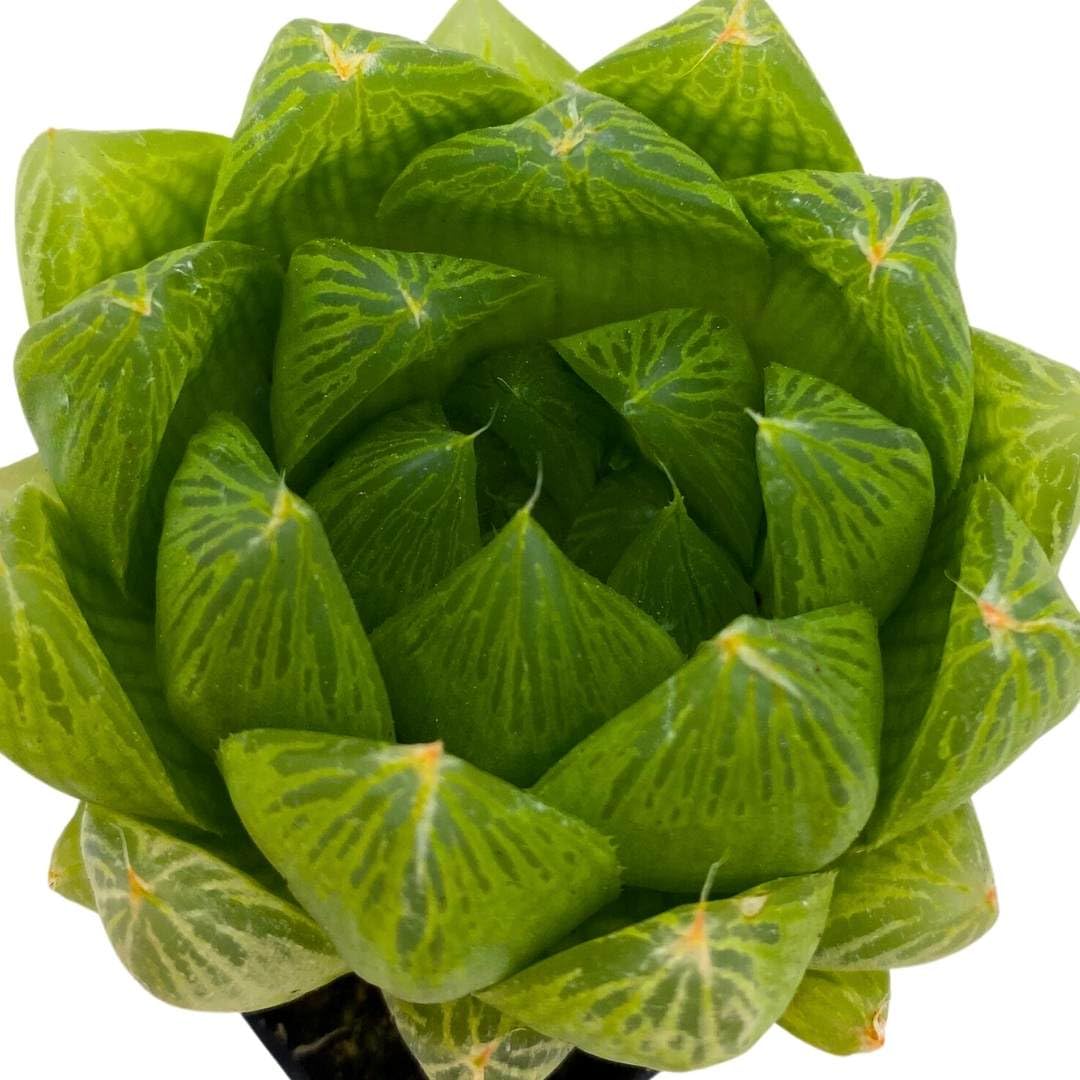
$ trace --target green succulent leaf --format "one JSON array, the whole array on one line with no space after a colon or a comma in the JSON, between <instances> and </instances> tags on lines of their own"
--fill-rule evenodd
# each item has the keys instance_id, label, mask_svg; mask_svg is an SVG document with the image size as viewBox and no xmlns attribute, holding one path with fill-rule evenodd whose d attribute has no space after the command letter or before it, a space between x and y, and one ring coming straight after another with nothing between
<instances>
[{"instance_id":1,"label":"green succulent leaf","mask_svg":"<svg viewBox=\"0 0 1080 1080\"><path fill-rule=\"evenodd\" d=\"M474 435L463 435L449 428L438 404L418 402L377 422L342 454L309 492L308 501L322 522L347 586L367 626L373 629L402 608L426 595L444 577L482 547L477 507Z\"/></svg>"},{"instance_id":2,"label":"green succulent leaf","mask_svg":"<svg viewBox=\"0 0 1080 1080\"><path fill-rule=\"evenodd\" d=\"M569 1054L573 1047L533 1032L472 996L441 1004L417 1005L389 996L386 1003L402 1038L430 1080L546 1080Z\"/></svg>"},{"instance_id":3,"label":"green succulent leaf","mask_svg":"<svg viewBox=\"0 0 1080 1080\"><path fill-rule=\"evenodd\" d=\"M832 1054L844 1056L878 1050L884 1045L890 1000L890 974L884 971L811 971L807 972L794 998L779 1022L785 1030L808 1044Z\"/></svg>"},{"instance_id":4,"label":"green succulent leaf","mask_svg":"<svg viewBox=\"0 0 1080 1080\"><path fill-rule=\"evenodd\" d=\"M292 903L214 853L153 825L91 805L85 809L81 829L81 848L95 903L116 954L135 978L152 994L173 1005L203 1011L252 1011L284 1004L344 974L345 965L317 925Z\"/></svg>"},{"instance_id":5,"label":"green succulent leaf","mask_svg":"<svg viewBox=\"0 0 1080 1080\"><path fill-rule=\"evenodd\" d=\"M474 58L389 35L303 19L288 23L273 40L251 87L240 124L224 158L208 217L207 238L243 240L285 256L308 240L332 235L353 243L380 243L382 234L374 219L382 194L410 160L425 148L467 129L508 122L531 111L543 99L523 82Z\"/></svg>"},{"instance_id":6,"label":"green succulent leaf","mask_svg":"<svg viewBox=\"0 0 1080 1080\"><path fill-rule=\"evenodd\" d=\"M564 363L551 347L543 343L516 350L496 352L473 364L452 391L446 403L450 416L460 426L490 424L491 430L512 449L522 469L535 475L539 462L544 474L544 487L566 514L575 515L592 492L614 434L615 420L609 408Z\"/></svg>"},{"instance_id":7,"label":"green succulent leaf","mask_svg":"<svg viewBox=\"0 0 1080 1080\"><path fill-rule=\"evenodd\" d=\"M626 550L607 581L611 587L631 600L671 634L685 653L692 653L703 640L714 635L738 616L755 610L755 596L731 556L711 540L688 515L681 493L676 492L674 500L652 520Z\"/></svg>"},{"instance_id":8,"label":"green succulent leaf","mask_svg":"<svg viewBox=\"0 0 1080 1080\"><path fill-rule=\"evenodd\" d=\"M632 887L625 888L616 899L579 924L570 935L550 951L552 955L592 940L600 938L694 902L693 894L684 895Z\"/></svg>"},{"instance_id":9,"label":"green succulent leaf","mask_svg":"<svg viewBox=\"0 0 1080 1080\"><path fill-rule=\"evenodd\" d=\"M1002 492L1042 546L1052 564L1059 567L1080 522L1080 372L983 331L972 332L975 373L975 409L962 480L988 479Z\"/></svg>"},{"instance_id":10,"label":"green succulent leaf","mask_svg":"<svg viewBox=\"0 0 1080 1080\"><path fill-rule=\"evenodd\" d=\"M518 785L529 785L575 744L676 669L683 658L673 639L632 603L574 566L557 548L525 508L489 544L420 602L400 612L376 631L372 642L391 697L399 737L407 743L443 739L450 751L493 774Z\"/></svg>"},{"instance_id":11,"label":"green succulent leaf","mask_svg":"<svg viewBox=\"0 0 1080 1080\"><path fill-rule=\"evenodd\" d=\"M35 324L21 341L14 365L19 394L43 462L71 515L117 583L143 600L152 595L154 558L166 489L190 438L215 408L232 412L259 432L266 430L267 380L279 307L279 271L269 256L239 244L213 243L186 248L93 287L59 312Z\"/></svg>"},{"instance_id":12,"label":"green succulent leaf","mask_svg":"<svg viewBox=\"0 0 1080 1080\"><path fill-rule=\"evenodd\" d=\"M32 143L20 164L16 192L16 240L27 313L31 323L56 312L88 288L125 271L131 271L172 250L201 241L210 199L228 139L221 136L195 132L160 130L99 132L49 129Z\"/></svg>"},{"instance_id":13,"label":"green succulent leaf","mask_svg":"<svg viewBox=\"0 0 1080 1080\"><path fill-rule=\"evenodd\" d=\"M777 1020L795 992L821 934L829 904L833 876L826 874L768 883L732 899L685 906L550 957L478 995L484 1001L552 1038L575 1041L582 1049L605 1058L659 1070L684 1071L708 1067L742 1054Z\"/></svg>"},{"instance_id":14,"label":"green succulent leaf","mask_svg":"<svg viewBox=\"0 0 1080 1080\"><path fill-rule=\"evenodd\" d=\"M0 514L8 507L21 487L30 483L51 494L55 494L53 486L39 455L34 455L0 469Z\"/></svg>"},{"instance_id":15,"label":"green succulent leaf","mask_svg":"<svg viewBox=\"0 0 1080 1080\"><path fill-rule=\"evenodd\" d=\"M955 229L948 199L940 185L925 179L887 180L853 174L788 172L742 180L730 185L752 224L764 236L774 256L773 290L751 335L751 344L760 361L781 363L830 380L897 423L917 431L932 456L937 494L943 500L956 486L972 416L974 379L969 329L955 271Z\"/></svg>"},{"instance_id":16,"label":"green succulent leaf","mask_svg":"<svg viewBox=\"0 0 1080 1080\"><path fill-rule=\"evenodd\" d=\"M271 404L278 459L294 481L305 482L369 422L411 401L443 396L471 358L493 346L537 336L547 321L551 285L533 276L494 265L436 255L415 254L358 248L333 240L308 243L293 255L287 276L284 310L276 354Z\"/></svg>"},{"instance_id":17,"label":"green succulent leaf","mask_svg":"<svg viewBox=\"0 0 1080 1080\"><path fill-rule=\"evenodd\" d=\"M477 497L482 535L489 541L507 525L526 504L531 504L533 517L549 535L559 543L564 539L569 526L564 513L547 492L542 490L543 470L541 461L537 460L528 472L521 465L517 454L493 433L485 433L475 443L477 462Z\"/></svg>"},{"instance_id":18,"label":"green succulent leaf","mask_svg":"<svg viewBox=\"0 0 1080 1080\"><path fill-rule=\"evenodd\" d=\"M635 321L601 327L554 343L566 362L615 409L626 422L646 457L669 468L692 510L701 517L714 537L725 544L745 568L752 562L762 505L754 465L754 424L746 410L758 408L761 398L761 377L739 332L723 317L682 309L655 313Z\"/></svg>"},{"instance_id":19,"label":"green succulent leaf","mask_svg":"<svg viewBox=\"0 0 1080 1080\"><path fill-rule=\"evenodd\" d=\"M881 971L931 962L967 947L990 929L999 914L997 892L978 820L971 804L966 804L876 849L854 850L839 862L831 913L813 964L814 968Z\"/></svg>"},{"instance_id":20,"label":"green succulent leaf","mask_svg":"<svg viewBox=\"0 0 1080 1080\"><path fill-rule=\"evenodd\" d=\"M935 509L931 459L917 433L898 426L842 390L815 377L773 364L766 370L765 415L758 417L757 460L768 524L764 561L758 578L766 609L780 618L844 602L864 601L880 621L896 607L916 575Z\"/></svg>"},{"instance_id":21,"label":"green succulent leaf","mask_svg":"<svg viewBox=\"0 0 1080 1080\"><path fill-rule=\"evenodd\" d=\"M219 415L192 440L167 496L158 571L157 624L161 670L174 719L196 743L211 751L229 733L270 725L389 739L393 729L386 695L370 646L321 524L311 508L288 489L255 438L238 421Z\"/></svg>"},{"instance_id":22,"label":"green succulent leaf","mask_svg":"<svg viewBox=\"0 0 1080 1080\"><path fill-rule=\"evenodd\" d=\"M312 733L261 731L235 735L222 744L219 758L231 795L250 834L299 899L324 928L353 969L394 996L421 1003L455 1000L505 977L565 936L574 926L617 895L620 875L609 842L594 830L463 761L444 754L441 744L394 747Z\"/></svg>"},{"instance_id":23,"label":"green succulent leaf","mask_svg":"<svg viewBox=\"0 0 1080 1080\"><path fill-rule=\"evenodd\" d=\"M220 789L211 765L171 727L162 704L154 667L152 623L145 613L133 608L106 578L95 577L79 538L63 508L34 486L24 487L0 519L0 624L6 628L0 639L0 751L32 775L74 797L135 813L215 829L223 822Z\"/></svg>"},{"instance_id":24,"label":"green succulent leaf","mask_svg":"<svg viewBox=\"0 0 1080 1080\"><path fill-rule=\"evenodd\" d=\"M581 74L581 85L619 100L651 118L703 157L722 178L797 169L860 171L859 162L851 143L802 54L770 7L761 0L708 1L697 4L674 20L624 46Z\"/></svg>"},{"instance_id":25,"label":"green succulent leaf","mask_svg":"<svg viewBox=\"0 0 1080 1080\"><path fill-rule=\"evenodd\" d=\"M559 332L570 333L601 323L630 318L664 306L694 304L744 319L754 314L761 300L768 266L764 246L729 193L702 160L646 118L615 101L577 90L514 124L461 134L417 156L389 190L380 210L380 220L399 245L485 259L546 275L557 283Z\"/></svg>"},{"instance_id":26,"label":"green succulent leaf","mask_svg":"<svg viewBox=\"0 0 1080 1080\"><path fill-rule=\"evenodd\" d=\"M979 482L956 510L940 520L915 587L882 633L886 681L885 757L880 801L868 834L875 844L907 832L960 805L1071 712L1080 700L1080 615L1068 597L1040 545L1001 494L989 482Z\"/></svg>"},{"instance_id":27,"label":"green succulent leaf","mask_svg":"<svg viewBox=\"0 0 1080 1080\"><path fill-rule=\"evenodd\" d=\"M510 12L499 0L456 0L455 4L429 38L429 43L440 48L454 50L478 56L486 62L515 75L528 85L541 99L559 96L566 84L577 78L577 70L548 44Z\"/></svg>"},{"instance_id":28,"label":"green succulent leaf","mask_svg":"<svg viewBox=\"0 0 1080 1080\"><path fill-rule=\"evenodd\" d=\"M867 611L852 605L777 622L743 617L702 648L682 669L571 750L533 789L537 797L581 818L615 840L628 884L671 891L691 891L717 862L716 885L727 892L773 877L817 870L842 854L859 835L874 806L882 704L881 671L874 621Z\"/></svg>"},{"instance_id":29,"label":"green succulent leaf","mask_svg":"<svg viewBox=\"0 0 1080 1080\"><path fill-rule=\"evenodd\" d=\"M85 907L96 913L96 907L92 889L81 852L81 828L85 805L80 803L75 813L58 838L52 852L48 874L48 882L51 889L70 901Z\"/></svg>"}]
</instances>

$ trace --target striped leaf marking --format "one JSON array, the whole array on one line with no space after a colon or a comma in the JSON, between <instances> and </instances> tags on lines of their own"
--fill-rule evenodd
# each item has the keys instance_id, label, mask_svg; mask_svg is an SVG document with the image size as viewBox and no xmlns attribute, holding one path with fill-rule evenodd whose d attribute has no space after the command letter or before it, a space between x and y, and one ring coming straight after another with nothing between
<instances>
[{"instance_id":1,"label":"striped leaf marking","mask_svg":"<svg viewBox=\"0 0 1080 1080\"><path fill-rule=\"evenodd\" d=\"M85 290L119 273L133 270L168 252L201 241L208 207L227 138L196 132L159 130L99 132L49 129L32 143L20 165L16 190L16 240L27 313L31 323L56 312Z\"/></svg>"},{"instance_id":2,"label":"striped leaf marking","mask_svg":"<svg viewBox=\"0 0 1080 1080\"><path fill-rule=\"evenodd\" d=\"M889 748L882 779L882 795L868 834L875 844L914 829L962 803L1071 712L1080 700L1080 615L1068 597L1040 545L1001 494L986 481L976 485L959 514L943 517L921 576L930 580L919 581L882 636L886 665L886 744Z\"/></svg>"},{"instance_id":3,"label":"striped leaf marking","mask_svg":"<svg viewBox=\"0 0 1080 1080\"><path fill-rule=\"evenodd\" d=\"M542 343L515 350L499 350L474 363L454 387L447 402L448 413L457 425L477 427L490 423L491 430L513 450L521 468L534 476L539 462L543 465L545 492L551 495L567 515L574 516L593 490L615 432L615 420L605 402L589 388L566 365L550 346Z\"/></svg>"},{"instance_id":4,"label":"striped leaf marking","mask_svg":"<svg viewBox=\"0 0 1080 1080\"><path fill-rule=\"evenodd\" d=\"M344 974L345 965L318 926L293 903L221 857L157 826L91 805L85 809L81 830L81 848L97 911L118 957L146 990L170 1004L195 1010L231 1012L261 1010L288 1002Z\"/></svg>"},{"instance_id":5,"label":"striped leaf marking","mask_svg":"<svg viewBox=\"0 0 1080 1080\"><path fill-rule=\"evenodd\" d=\"M691 891L716 861L718 887L730 892L756 881L817 870L842 854L857 837L872 811L877 790L877 764L881 717L881 670L874 623L868 612L853 605L776 622L743 617L702 648L684 667L568 753L533 789L537 797L581 818L615 840L628 884L674 892Z\"/></svg>"},{"instance_id":6,"label":"striped leaf marking","mask_svg":"<svg viewBox=\"0 0 1080 1080\"><path fill-rule=\"evenodd\" d=\"M475 435L462 435L448 427L439 405L419 402L374 424L334 462L309 493L309 503L323 524L332 549L346 583L367 628L374 628L404 607L426 595L445 576L482 547L476 495Z\"/></svg>"},{"instance_id":7,"label":"striped leaf marking","mask_svg":"<svg viewBox=\"0 0 1080 1080\"><path fill-rule=\"evenodd\" d=\"M1059 567L1080 522L1080 373L984 331L974 331L975 409L963 474L965 482L988 478L1003 493L1042 546L1052 564Z\"/></svg>"},{"instance_id":8,"label":"striped leaf marking","mask_svg":"<svg viewBox=\"0 0 1080 1080\"><path fill-rule=\"evenodd\" d=\"M526 470L520 463L518 455L490 430L475 441L474 448L477 461L477 498L482 534L486 543L500 532L516 515L524 505L531 504L533 517L556 542L562 543L568 530L566 515L546 490L538 490L543 472L542 461L534 460L531 469Z\"/></svg>"},{"instance_id":9,"label":"striped leaf marking","mask_svg":"<svg viewBox=\"0 0 1080 1080\"><path fill-rule=\"evenodd\" d=\"M509 121L530 111L541 100L532 89L514 77L473 58L390 35L303 19L290 22L275 36L253 82L238 129L225 156L209 213L207 238L244 240L285 256L303 241L328 236L364 243L378 242L373 216L384 190L418 152L463 130Z\"/></svg>"},{"instance_id":10,"label":"striped leaf marking","mask_svg":"<svg viewBox=\"0 0 1080 1080\"><path fill-rule=\"evenodd\" d=\"M804 1042L832 1054L845 1056L879 1050L884 1046L890 999L890 974L886 971L810 971L806 974L794 998L779 1022L784 1029Z\"/></svg>"},{"instance_id":11,"label":"striped leaf marking","mask_svg":"<svg viewBox=\"0 0 1080 1080\"><path fill-rule=\"evenodd\" d=\"M105 579L93 580L78 537L62 507L34 486L24 487L0 519L0 623L6 630L0 637L0 752L37 778L70 795L138 814L215 828L221 821L213 767L171 728L157 692L150 621L144 613L133 609Z\"/></svg>"},{"instance_id":12,"label":"striped leaf marking","mask_svg":"<svg viewBox=\"0 0 1080 1080\"><path fill-rule=\"evenodd\" d=\"M63 897L96 913L96 908L91 884L86 869L81 850L81 828L85 805L80 803L74 815L62 831L55 844L51 855L48 876L49 887Z\"/></svg>"},{"instance_id":13,"label":"striped leaf marking","mask_svg":"<svg viewBox=\"0 0 1080 1080\"><path fill-rule=\"evenodd\" d=\"M303 905L319 921L354 971L395 996L421 1003L452 1001L517 971L617 894L620 876L609 841L585 825L443 751L441 744L393 747L315 733L262 731L235 735L223 743L218 759L245 827Z\"/></svg>"},{"instance_id":14,"label":"striped leaf marking","mask_svg":"<svg viewBox=\"0 0 1080 1080\"><path fill-rule=\"evenodd\" d=\"M545 275L557 282L560 333L572 333L601 323L634 317L664 306L695 304L745 319L755 314L765 288L766 258L764 246L714 172L695 154L643 116L610 99L578 89L514 124L461 134L419 155L395 182L380 208L380 218L396 245L481 258Z\"/></svg>"},{"instance_id":15,"label":"striped leaf marking","mask_svg":"<svg viewBox=\"0 0 1080 1080\"><path fill-rule=\"evenodd\" d=\"M588 88L615 98L648 116L702 156L724 178L795 169L860 170L853 147L809 66L773 11L763 0L699 3L674 20L624 46L583 73L580 82Z\"/></svg>"},{"instance_id":16,"label":"striped leaf marking","mask_svg":"<svg viewBox=\"0 0 1080 1080\"><path fill-rule=\"evenodd\" d=\"M714 635L738 616L755 610L755 596L731 556L711 540L688 515L681 493L676 492L674 500L652 520L626 550L607 581L611 587L631 600L671 634L685 653L692 653L703 640Z\"/></svg>"},{"instance_id":17,"label":"striped leaf marking","mask_svg":"<svg viewBox=\"0 0 1080 1080\"><path fill-rule=\"evenodd\" d=\"M751 344L759 359L804 370L835 383L897 423L916 430L931 453L938 496L943 499L954 489L960 470L973 408L973 368L969 329L955 271L955 229L947 196L937 183L925 179L887 180L854 174L790 172L741 180L731 185L750 221L766 240L776 259L773 292L753 330Z\"/></svg>"},{"instance_id":18,"label":"striped leaf marking","mask_svg":"<svg viewBox=\"0 0 1080 1080\"><path fill-rule=\"evenodd\" d=\"M601 1057L657 1070L688 1071L724 1062L748 1050L781 1015L802 978L824 926L832 885L831 873L768 883L731 899L685 906L550 957L478 995L482 1000L553 1038L569 1041Z\"/></svg>"},{"instance_id":19,"label":"striped leaf marking","mask_svg":"<svg viewBox=\"0 0 1080 1080\"><path fill-rule=\"evenodd\" d=\"M404 610L377 630L372 641L390 696L400 739L411 743L442 738L451 752L512 783L527 786L583 738L673 672L683 659L677 645L655 622L626 599L572 565L532 517L529 507L520 511L489 544L418 603Z\"/></svg>"},{"instance_id":20,"label":"striped leaf marking","mask_svg":"<svg viewBox=\"0 0 1080 1080\"><path fill-rule=\"evenodd\" d=\"M980 827L972 805L966 804L876 849L853 850L840 861L831 910L818 953L813 960L813 968L876 971L931 962L967 947L990 929L998 916L998 897Z\"/></svg>"},{"instance_id":21,"label":"striped leaf marking","mask_svg":"<svg viewBox=\"0 0 1080 1080\"><path fill-rule=\"evenodd\" d=\"M602 937L691 903L696 899L693 893L681 894L629 887L623 889L616 899L582 922L552 950L551 954L569 949L583 943Z\"/></svg>"},{"instance_id":22,"label":"striped leaf marking","mask_svg":"<svg viewBox=\"0 0 1080 1080\"><path fill-rule=\"evenodd\" d=\"M319 520L311 508L289 490L254 437L236 419L218 415L192 441L168 494L159 560L157 618L160 663L170 707L179 725L198 743L211 751L226 734L268 724L381 738L392 737L392 724L385 692L368 640Z\"/></svg>"},{"instance_id":23,"label":"striped leaf marking","mask_svg":"<svg viewBox=\"0 0 1080 1080\"><path fill-rule=\"evenodd\" d=\"M547 318L549 284L519 271L444 256L365 249L329 240L309 243L294 253L287 276L284 311L276 352L272 402L275 441L279 462L296 478L307 479L367 423L413 400L442 397L470 360L485 348L538 335Z\"/></svg>"},{"instance_id":24,"label":"striped leaf marking","mask_svg":"<svg viewBox=\"0 0 1080 1080\"><path fill-rule=\"evenodd\" d=\"M880 621L900 602L917 571L933 517L935 501L930 457L917 433L896 425L840 389L813 376L772 364L766 371L766 415L757 417L757 460L768 524L764 561L758 577L767 610L780 618L843 602L864 601Z\"/></svg>"},{"instance_id":25,"label":"striped leaf marking","mask_svg":"<svg viewBox=\"0 0 1080 1080\"><path fill-rule=\"evenodd\" d=\"M715 539L721 541L743 566L750 567L762 508L754 463L754 424L746 410L757 409L762 396L760 374L739 332L724 317L683 309L655 313L631 322L600 327L554 343L566 362L616 410L629 426L645 455L668 467L691 508L700 516Z\"/></svg>"},{"instance_id":26,"label":"striped leaf marking","mask_svg":"<svg viewBox=\"0 0 1080 1080\"><path fill-rule=\"evenodd\" d=\"M562 94L565 85L577 78L577 70L555 50L497 0L457 0L428 40L431 45L474 55L520 78L543 100Z\"/></svg>"},{"instance_id":27,"label":"striped leaf marking","mask_svg":"<svg viewBox=\"0 0 1080 1080\"><path fill-rule=\"evenodd\" d=\"M573 1047L535 1033L472 996L441 1004L416 1005L388 995L387 1005L402 1038L430 1080L545 1080L569 1054Z\"/></svg>"},{"instance_id":28,"label":"striped leaf marking","mask_svg":"<svg viewBox=\"0 0 1080 1080\"><path fill-rule=\"evenodd\" d=\"M268 372L279 303L279 271L267 255L238 244L216 243L185 248L92 288L54 315L35 324L21 341L14 365L19 394L45 466L71 514L116 582L144 600L152 595L154 558L166 488L189 440L214 408L232 412L261 432L264 428Z\"/></svg>"}]
</instances>

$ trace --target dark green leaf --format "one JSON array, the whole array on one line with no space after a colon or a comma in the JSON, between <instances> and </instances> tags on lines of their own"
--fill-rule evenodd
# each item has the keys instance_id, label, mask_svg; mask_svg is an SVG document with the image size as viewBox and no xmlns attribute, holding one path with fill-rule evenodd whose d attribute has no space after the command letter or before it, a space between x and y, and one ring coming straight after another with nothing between
<instances>
[{"instance_id":1,"label":"dark green leaf","mask_svg":"<svg viewBox=\"0 0 1080 1080\"><path fill-rule=\"evenodd\" d=\"M790 1033L806 1043L832 1054L847 1055L878 1050L884 1046L890 999L890 974L884 971L811 971L807 972L794 998L778 1023Z\"/></svg>"},{"instance_id":2,"label":"dark green leaf","mask_svg":"<svg viewBox=\"0 0 1080 1080\"><path fill-rule=\"evenodd\" d=\"M533 517L553 539L560 542L567 532L567 522L562 510L541 487L541 462L536 460L528 472L519 463L518 456L500 439L492 433L486 433L475 442L477 462L477 497L482 533L488 540L504 528L525 505L531 505Z\"/></svg>"}]
</instances>

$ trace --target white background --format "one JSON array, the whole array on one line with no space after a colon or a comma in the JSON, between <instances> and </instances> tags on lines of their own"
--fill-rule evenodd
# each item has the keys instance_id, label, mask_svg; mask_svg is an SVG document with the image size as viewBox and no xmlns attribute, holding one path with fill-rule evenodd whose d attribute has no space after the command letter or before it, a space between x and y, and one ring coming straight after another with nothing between
<instances>
[{"instance_id":1,"label":"white background","mask_svg":"<svg viewBox=\"0 0 1080 1080\"><path fill-rule=\"evenodd\" d=\"M931 175L951 192L960 233L960 274L973 323L1079 366L1080 215L1076 206L1077 17L1071 0L772 0L829 92L869 170L884 176ZM992 934L958 958L896 974L888 1047L881 1053L843 1060L826 1057L776 1030L747 1056L708 1075L771 1080L797 1069L800 1079L1037 1075L1046 1080L1076 1076L1075 973L1080 967L1080 853L1075 828L1080 812L1080 722L1061 726L977 799L996 869L1004 914ZM45 127L108 128L177 127L231 133L263 50L280 24L301 15L424 38L440 18L446 0L254 0L250 3L40 2L6 6L0 86L0 205L11 207L18 159L30 140ZM121 969L93 915L50 894L44 881L51 845L70 812L70 801L0 762L0 1074L21 1080L108 1076L111 1080L280 1079L280 1073L238 1018L177 1012L147 996ZM509 5L580 67L682 10L690 0L509 0ZM25 326L9 216L0 251L0 346L11 355ZM0 375L0 463L33 452L6 362ZM1074 595L1080 594L1080 559L1072 558L1064 573Z\"/></svg>"}]
</instances>

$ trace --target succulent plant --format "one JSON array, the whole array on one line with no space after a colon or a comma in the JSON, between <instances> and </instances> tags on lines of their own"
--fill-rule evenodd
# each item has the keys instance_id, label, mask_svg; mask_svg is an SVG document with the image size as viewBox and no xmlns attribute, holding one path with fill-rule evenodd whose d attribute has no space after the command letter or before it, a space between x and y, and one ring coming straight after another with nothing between
<instances>
[{"instance_id":1,"label":"succulent plant","mask_svg":"<svg viewBox=\"0 0 1080 1080\"><path fill-rule=\"evenodd\" d=\"M28 151L18 181L18 250L31 326L16 354L17 386L40 456L0 473L0 751L82 804L53 852L52 886L98 913L120 959L151 993L186 1008L247 1012L283 1003L352 970L383 990L403 1037L428 1075L439 1080L543 1080L573 1048L650 1070L695 1070L743 1053L773 1024L841 1055L882 1045L891 968L936 960L978 939L997 918L997 894L971 797L1080 700L1080 617L1056 577L1080 506L1080 377L1070 369L969 326L956 278L950 203L938 183L867 176L822 90L776 16L762 0L704 2L580 74L494 0L459 0L428 44L302 19L272 41L233 139L188 132L45 132Z\"/></svg>"}]
</instances>

